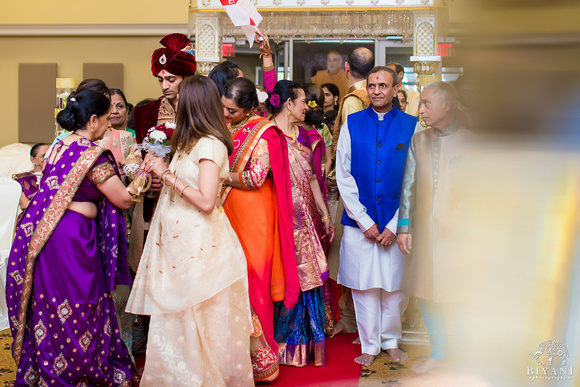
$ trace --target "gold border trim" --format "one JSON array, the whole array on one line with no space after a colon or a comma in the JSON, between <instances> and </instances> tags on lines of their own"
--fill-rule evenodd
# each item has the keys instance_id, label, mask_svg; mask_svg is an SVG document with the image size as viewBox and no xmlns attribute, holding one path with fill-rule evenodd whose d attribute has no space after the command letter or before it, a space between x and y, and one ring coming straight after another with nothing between
<instances>
[{"instance_id":1,"label":"gold border trim","mask_svg":"<svg viewBox=\"0 0 580 387\"><path fill-rule=\"evenodd\" d=\"M27 253L23 289L20 304L19 319L16 336L13 347L13 356L18 367L23 344L24 331L26 326L27 310L31 294L35 259L43 248L61 218L67 209L88 169L102 153L105 149L95 146L83 152L62 183L31 237Z\"/></svg>"}]
</instances>

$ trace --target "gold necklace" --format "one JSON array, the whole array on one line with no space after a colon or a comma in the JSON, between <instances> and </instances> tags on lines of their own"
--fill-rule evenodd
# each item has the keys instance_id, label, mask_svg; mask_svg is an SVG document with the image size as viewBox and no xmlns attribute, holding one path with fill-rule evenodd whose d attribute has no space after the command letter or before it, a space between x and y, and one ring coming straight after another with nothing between
<instances>
[{"instance_id":1,"label":"gold necklace","mask_svg":"<svg viewBox=\"0 0 580 387\"><path fill-rule=\"evenodd\" d=\"M232 133L236 132L238 129L245 125L247 121L251 118L251 115L248 115L248 116L237 124L231 124L230 122L230 128Z\"/></svg>"},{"instance_id":2,"label":"gold necklace","mask_svg":"<svg viewBox=\"0 0 580 387\"><path fill-rule=\"evenodd\" d=\"M275 119L276 118L272 118L272 122L279 128L281 129L285 136L286 136L293 139L295 141L296 141L299 135L299 131L296 125L292 125L292 127L293 133L289 135L284 132L280 126L281 125L278 125Z\"/></svg>"},{"instance_id":3,"label":"gold necklace","mask_svg":"<svg viewBox=\"0 0 580 387\"><path fill-rule=\"evenodd\" d=\"M299 134L299 131L296 125L292 125L293 130L293 134L290 135L289 137L291 137L294 141L298 141L297 140Z\"/></svg>"}]
</instances>

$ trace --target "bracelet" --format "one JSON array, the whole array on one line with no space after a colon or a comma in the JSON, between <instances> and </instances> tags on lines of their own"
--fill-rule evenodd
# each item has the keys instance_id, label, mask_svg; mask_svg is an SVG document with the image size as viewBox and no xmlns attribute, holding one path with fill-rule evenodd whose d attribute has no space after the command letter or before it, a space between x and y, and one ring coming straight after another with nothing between
<instances>
[{"instance_id":1,"label":"bracelet","mask_svg":"<svg viewBox=\"0 0 580 387\"><path fill-rule=\"evenodd\" d=\"M131 185L127 187L126 186L126 190L131 196L130 201L134 203L140 203L139 196L141 195L133 193L132 194L130 187L131 189Z\"/></svg>"},{"instance_id":2,"label":"bracelet","mask_svg":"<svg viewBox=\"0 0 580 387\"><path fill-rule=\"evenodd\" d=\"M173 185L173 187L172 188L177 191L177 190L176 186L179 179L175 174L175 179Z\"/></svg>"},{"instance_id":3,"label":"bracelet","mask_svg":"<svg viewBox=\"0 0 580 387\"><path fill-rule=\"evenodd\" d=\"M325 215L327 216L322 216L321 219L322 222L325 223L327 222L325 221L331 220L331 215Z\"/></svg>"},{"instance_id":4,"label":"bracelet","mask_svg":"<svg viewBox=\"0 0 580 387\"><path fill-rule=\"evenodd\" d=\"M152 180L150 174L142 169L139 169L136 174L134 179L130 185L137 193L137 195L148 191L152 183Z\"/></svg>"},{"instance_id":5,"label":"bracelet","mask_svg":"<svg viewBox=\"0 0 580 387\"><path fill-rule=\"evenodd\" d=\"M166 179L168 175L169 176L171 174L172 174L171 170L169 173L165 174L166 175L162 178L163 180L163 184L166 185L167 185Z\"/></svg>"},{"instance_id":6,"label":"bracelet","mask_svg":"<svg viewBox=\"0 0 580 387\"><path fill-rule=\"evenodd\" d=\"M259 57L260 59L264 56L265 57L271 56L272 52L271 50L267 52L262 52Z\"/></svg>"},{"instance_id":7,"label":"bracelet","mask_svg":"<svg viewBox=\"0 0 580 387\"><path fill-rule=\"evenodd\" d=\"M183 189L182 189L180 193L180 197L182 197L183 193L184 192L186 188L191 187L187 184L186 184Z\"/></svg>"},{"instance_id":8,"label":"bracelet","mask_svg":"<svg viewBox=\"0 0 580 387\"><path fill-rule=\"evenodd\" d=\"M166 169L165 172L164 170L160 176L160 180L164 180L163 181L165 185L165 181L164 179L165 175L171 172L170 169Z\"/></svg>"}]
</instances>

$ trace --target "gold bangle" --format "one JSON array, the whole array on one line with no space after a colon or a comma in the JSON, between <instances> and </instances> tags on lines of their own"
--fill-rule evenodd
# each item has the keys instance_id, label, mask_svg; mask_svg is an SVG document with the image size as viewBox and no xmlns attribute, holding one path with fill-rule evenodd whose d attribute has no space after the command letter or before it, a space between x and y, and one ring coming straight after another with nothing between
<instances>
[{"instance_id":1,"label":"gold bangle","mask_svg":"<svg viewBox=\"0 0 580 387\"><path fill-rule=\"evenodd\" d=\"M170 171L169 173L165 174L165 175L162 179L164 185L167 185L167 181L166 180L167 176L171 175L169 174L174 174Z\"/></svg>"},{"instance_id":2,"label":"gold bangle","mask_svg":"<svg viewBox=\"0 0 580 387\"><path fill-rule=\"evenodd\" d=\"M325 215L327 216L323 216L322 215L321 220L324 224L326 221L331 220L331 215Z\"/></svg>"},{"instance_id":3,"label":"gold bangle","mask_svg":"<svg viewBox=\"0 0 580 387\"><path fill-rule=\"evenodd\" d=\"M165 185L164 179L166 174L170 173L171 172L170 169L166 169L165 172L164 170L160 176L160 181L161 179L164 183Z\"/></svg>"},{"instance_id":4,"label":"gold bangle","mask_svg":"<svg viewBox=\"0 0 580 387\"><path fill-rule=\"evenodd\" d=\"M175 174L175 179L173 183L173 187L172 187L176 192L177 190L177 183L179 179Z\"/></svg>"},{"instance_id":5,"label":"gold bangle","mask_svg":"<svg viewBox=\"0 0 580 387\"><path fill-rule=\"evenodd\" d=\"M180 193L180 197L182 197L183 193L184 192L186 188L191 187L187 184L186 184L183 189L182 189Z\"/></svg>"},{"instance_id":6,"label":"gold bangle","mask_svg":"<svg viewBox=\"0 0 580 387\"><path fill-rule=\"evenodd\" d=\"M126 186L126 190L130 195L131 196L130 201L134 203L140 203L141 201L139 198L140 195L135 193L131 192L131 185L127 187Z\"/></svg>"},{"instance_id":7,"label":"gold bangle","mask_svg":"<svg viewBox=\"0 0 580 387\"><path fill-rule=\"evenodd\" d=\"M137 193L137 195L147 192L151 186L152 182L152 179L150 174L141 169L136 173L134 180L129 186L133 188Z\"/></svg>"}]
</instances>

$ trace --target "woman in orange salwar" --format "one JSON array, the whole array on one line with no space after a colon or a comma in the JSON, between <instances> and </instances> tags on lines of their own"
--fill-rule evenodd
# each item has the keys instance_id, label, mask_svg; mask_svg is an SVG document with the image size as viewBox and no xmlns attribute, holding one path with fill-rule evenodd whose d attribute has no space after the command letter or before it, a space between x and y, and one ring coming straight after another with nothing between
<instances>
[{"instance_id":1,"label":"woman in orange salwar","mask_svg":"<svg viewBox=\"0 0 580 387\"><path fill-rule=\"evenodd\" d=\"M225 117L234 141L234 150L230 157L230 173L221 195L223 206L232 226L239 238L247 258L250 301L253 311L254 330L251 350L255 381L274 380L278 374L278 347L274 338L273 318L274 314L273 302L284 300L284 304L291 309L297 301L300 289L295 258L292 216L292 204L287 145L283 135L269 120L254 114L254 110L259 104L254 83L244 78L237 78L225 85L222 99Z\"/></svg>"}]
</instances>

